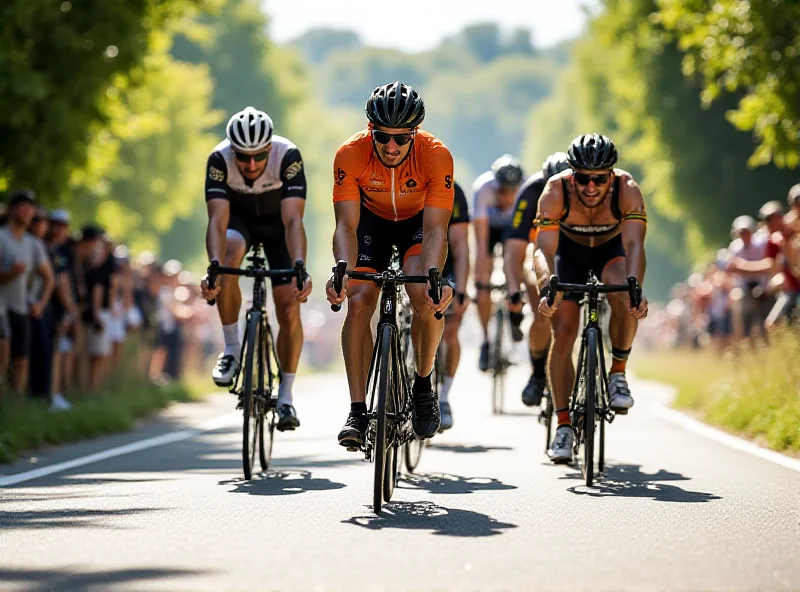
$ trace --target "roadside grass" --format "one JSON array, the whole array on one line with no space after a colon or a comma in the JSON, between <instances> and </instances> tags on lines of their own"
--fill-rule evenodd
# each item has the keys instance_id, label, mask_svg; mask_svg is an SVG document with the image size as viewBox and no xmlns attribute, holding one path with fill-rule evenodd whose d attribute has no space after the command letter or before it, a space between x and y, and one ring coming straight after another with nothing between
<instances>
[{"instance_id":1,"label":"roadside grass","mask_svg":"<svg viewBox=\"0 0 800 592\"><path fill-rule=\"evenodd\" d=\"M161 387L154 384L145 375L138 371L132 357L126 357L115 370L106 387L96 394L70 393L69 398L73 405L70 410L52 413L49 409L49 401L40 401L6 395L0 408L0 464L14 462L23 451L85 439L107 434L132 430L137 420L176 401L182 402L198 400L212 390L208 382L192 376L181 382L173 382Z\"/></svg>"},{"instance_id":2,"label":"roadside grass","mask_svg":"<svg viewBox=\"0 0 800 592\"><path fill-rule=\"evenodd\" d=\"M636 351L631 359L631 369L640 378L654 380L676 386L677 395L673 405L690 412L701 419L735 434L753 439L774 450L795 455L800 454L800 334L788 330L781 330L771 335L770 345L762 345L754 349L744 347L722 355L710 350L668 349L656 351Z\"/></svg>"}]
</instances>

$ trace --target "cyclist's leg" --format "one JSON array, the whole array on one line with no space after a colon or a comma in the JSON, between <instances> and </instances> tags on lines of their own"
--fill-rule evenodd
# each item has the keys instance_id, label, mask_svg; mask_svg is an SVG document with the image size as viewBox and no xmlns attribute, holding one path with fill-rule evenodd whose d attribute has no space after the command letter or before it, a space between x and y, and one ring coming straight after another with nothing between
<instances>
[{"instance_id":1,"label":"cyclist's leg","mask_svg":"<svg viewBox=\"0 0 800 592\"><path fill-rule=\"evenodd\" d=\"M439 400L441 412L441 429L449 429L453 424L452 412L449 403L448 397L460 359L461 350L458 333L464 313L456 311L455 300L445 313L445 325L442 340L444 347L444 359L442 360L443 382L439 392Z\"/></svg>"},{"instance_id":2,"label":"cyclist's leg","mask_svg":"<svg viewBox=\"0 0 800 592\"><path fill-rule=\"evenodd\" d=\"M546 367L551 337L550 321L539 313L538 308L540 289L547 281L547 274L546 263L541 251L534 251L534 269L526 275L526 287L533 316L533 320L529 333L529 351L532 368L532 374L522 394L523 403L530 406L535 406L540 404L547 382L547 376Z\"/></svg>"},{"instance_id":3,"label":"cyclist's leg","mask_svg":"<svg viewBox=\"0 0 800 592\"><path fill-rule=\"evenodd\" d=\"M612 409L623 411L631 407L633 402L625 375L627 361L638 326L638 321L628 312L629 298L627 292L607 293L607 301L611 309L611 314L609 324L609 330L612 347L612 363L609 373L609 395ZM597 248L603 250L603 257L606 261L603 267L601 279L605 284L625 284L627 275L624 254L620 238L618 237Z\"/></svg>"},{"instance_id":4,"label":"cyclist's leg","mask_svg":"<svg viewBox=\"0 0 800 592\"><path fill-rule=\"evenodd\" d=\"M492 313L491 291L489 287L494 264L494 246L502 239L502 229L490 228L486 253L478 253L475 264L475 282L477 290L476 301L480 321L483 331L484 339L481 352L480 370L485 370L488 365L488 326Z\"/></svg>"}]
</instances>

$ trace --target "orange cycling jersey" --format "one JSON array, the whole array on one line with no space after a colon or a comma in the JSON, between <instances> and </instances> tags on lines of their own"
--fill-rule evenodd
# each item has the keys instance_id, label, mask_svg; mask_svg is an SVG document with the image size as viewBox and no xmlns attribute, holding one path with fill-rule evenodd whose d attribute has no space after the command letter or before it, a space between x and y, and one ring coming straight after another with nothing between
<instances>
[{"instance_id":1,"label":"orange cycling jersey","mask_svg":"<svg viewBox=\"0 0 800 592\"><path fill-rule=\"evenodd\" d=\"M374 151L370 131L364 130L354 135L338 149L334 162L333 203L344 201L361 201L373 213L383 218L396 221L410 218L426 207L440 208L452 211L454 198L453 177L453 157L441 141L428 132L417 131L410 153L400 165L391 168L384 165Z\"/></svg>"}]
</instances>

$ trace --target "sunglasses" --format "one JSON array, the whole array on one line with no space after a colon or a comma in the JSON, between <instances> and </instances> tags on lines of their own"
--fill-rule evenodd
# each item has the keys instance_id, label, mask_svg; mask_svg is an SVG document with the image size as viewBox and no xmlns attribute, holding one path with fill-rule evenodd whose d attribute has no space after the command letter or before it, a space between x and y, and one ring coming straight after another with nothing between
<instances>
[{"instance_id":1,"label":"sunglasses","mask_svg":"<svg viewBox=\"0 0 800 592\"><path fill-rule=\"evenodd\" d=\"M584 186L588 185L590 182L594 182L597 185L602 185L608 182L611 174L606 174L592 175L583 173L573 172L573 177L578 184Z\"/></svg>"},{"instance_id":2,"label":"sunglasses","mask_svg":"<svg viewBox=\"0 0 800 592\"><path fill-rule=\"evenodd\" d=\"M396 134L391 134L383 131L373 130L372 135L374 141L380 144L388 144L393 139L398 146L404 146L413 140L415 134L412 132Z\"/></svg>"},{"instance_id":3,"label":"sunglasses","mask_svg":"<svg viewBox=\"0 0 800 592\"><path fill-rule=\"evenodd\" d=\"M249 163L252 158L256 162L262 162L267 159L269 155L269 151L265 151L255 154L247 154L238 152L234 152L236 160L242 163Z\"/></svg>"}]
</instances>

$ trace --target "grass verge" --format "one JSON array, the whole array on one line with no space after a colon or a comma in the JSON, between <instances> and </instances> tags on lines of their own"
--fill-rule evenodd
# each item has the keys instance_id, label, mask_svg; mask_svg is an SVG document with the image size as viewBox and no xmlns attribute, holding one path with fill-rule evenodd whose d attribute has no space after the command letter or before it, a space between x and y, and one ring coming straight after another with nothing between
<instances>
[{"instance_id":1,"label":"grass verge","mask_svg":"<svg viewBox=\"0 0 800 592\"><path fill-rule=\"evenodd\" d=\"M15 399L4 401L0 413L0 464L12 463L23 451L95 437L106 434L127 431L133 428L136 420L165 407L174 401L187 401L198 400L210 390L207 385L195 379L172 383L162 387L156 386L125 360L114 373L113 382L96 395L70 395L69 399L74 404L71 410L60 412L49 412L49 402L26 399Z\"/></svg>"},{"instance_id":2,"label":"grass verge","mask_svg":"<svg viewBox=\"0 0 800 592\"><path fill-rule=\"evenodd\" d=\"M753 439L774 450L794 455L800 453L800 354L800 336L795 332L786 330L774 333L769 344L753 349L747 348L721 355L709 350L684 350L636 351L631 359L631 369L639 378L655 380L675 386L678 390L674 405L691 412L702 420L736 434Z\"/></svg>"}]
</instances>

